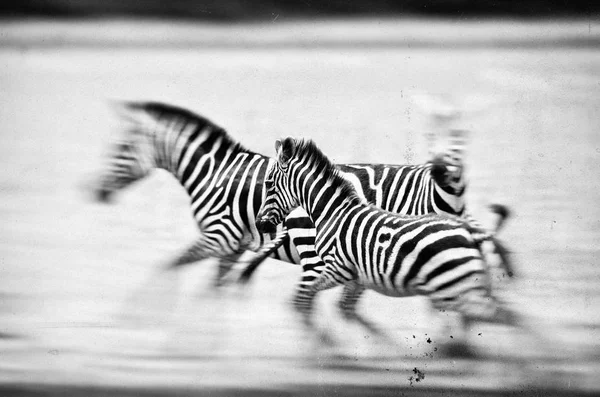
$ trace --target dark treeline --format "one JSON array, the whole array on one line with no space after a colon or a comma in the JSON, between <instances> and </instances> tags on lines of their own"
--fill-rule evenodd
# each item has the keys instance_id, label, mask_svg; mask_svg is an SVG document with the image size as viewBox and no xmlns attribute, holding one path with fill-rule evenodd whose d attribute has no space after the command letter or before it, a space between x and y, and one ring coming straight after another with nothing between
<instances>
[{"instance_id":1,"label":"dark treeline","mask_svg":"<svg viewBox=\"0 0 600 397\"><path fill-rule=\"evenodd\" d=\"M0 15L11 16L43 15L72 17L114 16L176 17L180 18L226 20L261 20L272 19L276 16L283 17L373 16L382 16L423 15L456 17L471 16L501 16L534 17L569 16L597 14L600 9L600 1L584 0L496 0L489 1L475 0L371 0L364 1L350 0L166 0L20 0L0 3Z\"/></svg>"}]
</instances>

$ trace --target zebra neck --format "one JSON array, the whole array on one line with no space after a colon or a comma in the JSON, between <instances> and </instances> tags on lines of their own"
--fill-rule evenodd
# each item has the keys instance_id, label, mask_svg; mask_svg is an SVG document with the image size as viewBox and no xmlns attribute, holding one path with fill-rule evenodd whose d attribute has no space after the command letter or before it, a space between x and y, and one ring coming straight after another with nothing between
<instances>
[{"instance_id":1,"label":"zebra neck","mask_svg":"<svg viewBox=\"0 0 600 397\"><path fill-rule=\"evenodd\" d=\"M463 184L461 189L456 193L449 193L444 189L434 182L434 192L432 192L434 196L432 202L436 205L437 209L447 213L456 214L461 214L464 209L465 205L465 198L464 194L465 190L465 184ZM440 198L436 200L436 196Z\"/></svg>"},{"instance_id":2,"label":"zebra neck","mask_svg":"<svg viewBox=\"0 0 600 397\"><path fill-rule=\"evenodd\" d=\"M340 175L333 178L328 178L324 177L310 180L304 187L300 200L301 205L305 210L317 228L319 228L328 223L345 212L343 209L360 201L354 194L348 194L348 186L345 186L346 181L339 183Z\"/></svg>"},{"instance_id":3,"label":"zebra neck","mask_svg":"<svg viewBox=\"0 0 600 397\"><path fill-rule=\"evenodd\" d=\"M202 188L218 182L222 183L224 177L240 168L247 159L257 156L264 157L243 149L219 130L216 130L210 126L202 126L192 123L176 128L167 125L165 132L155 139L155 147L156 167L170 172L186 190L191 197L195 197Z\"/></svg>"}]
</instances>

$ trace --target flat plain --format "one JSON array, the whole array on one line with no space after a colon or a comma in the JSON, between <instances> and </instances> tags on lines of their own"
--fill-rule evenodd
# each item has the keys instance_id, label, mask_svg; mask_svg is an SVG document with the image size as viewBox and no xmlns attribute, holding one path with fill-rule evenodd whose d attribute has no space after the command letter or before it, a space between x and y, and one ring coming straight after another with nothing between
<instances>
[{"instance_id":1,"label":"flat plain","mask_svg":"<svg viewBox=\"0 0 600 397\"><path fill-rule=\"evenodd\" d=\"M435 38L462 28L440 23L442 31L415 46L392 42L351 45L355 37L367 37L378 25L335 22L335 42L265 45L204 43L113 45L118 39L142 30L136 23L119 22L103 33L85 24L58 28L68 38L71 31L99 34L84 43L36 42L13 24L3 24L4 42L0 41L0 214L0 389L60 395L65 390L89 393L205 394L310 395L352 394L489 395L535 393L563 395L600 391L600 265L600 190L597 183L600 172L600 52L592 45L493 45L434 45ZM431 126L413 99L421 93L449 94L478 111L462 123L472 133L468 153L468 203L474 214L485 220L489 203L503 202L514 211L501 236L515 254L517 279L503 284L500 295L529 319L551 342L546 352L519 341L512 330L488 325L477 326L470 338L483 356L478 360L440 358L437 347L451 336L439 333L440 320L420 298L391 299L368 292L360 309L399 342L393 346L382 345L357 326L344 323L332 306L340 290L327 291L319 301L319 321L340 339L339 351L314 352L287 305L300 269L270 259L245 291L230 285L217 293L209 286L216 267L211 261L186 268L180 275L180 290L156 291L157 303L179 293L183 302L176 313L152 318L151 323L136 327L119 322L126 299L143 286L144 280L193 239L196 232L184 190L168 175L159 171L121 194L113 207L93 203L83 189L100 169L116 124L107 101L113 99L152 100L182 105L213 120L249 149L271 155L275 138L291 135L313 138L335 162L415 163L423 160L423 132ZM512 27L500 22L486 24L487 37ZM262 27L251 25L248 34L265 35ZM523 39L545 36L540 27ZM31 31L47 25L28 23ZM209 27L206 31L224 31L223 27ZM347 32L349 44L339 45ZM456 43L465 36L453 32ZM416 35L430 30L412 29Z\"/></svg>"}]
</instances>

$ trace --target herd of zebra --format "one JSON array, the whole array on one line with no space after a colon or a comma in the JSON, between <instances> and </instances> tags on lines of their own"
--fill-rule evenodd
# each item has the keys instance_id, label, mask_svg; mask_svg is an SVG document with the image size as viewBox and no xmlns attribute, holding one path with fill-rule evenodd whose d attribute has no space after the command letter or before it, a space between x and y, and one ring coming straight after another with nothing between
<instances>
[{"instance_id":1,"label":"herd of zebra","mask_svg":"<svg viewBox=\"0 0 600 397\"><path fill-rule=\"evenodd\" d=\"M215 286L221 285L230 271L247 250L256 252L239 279L245 282L268 256L282 261L302 265L302 274L293 299L293 306L302 316L305 325L312 327L311 315L315 293L339 285L344 286L339 305L344 318L358 322L375 332L379 331L355 311L359 298L366 288L391 296L423 295L428 297L434 309L457 311L465 321L486 321L517 325L516 316L494 298L490 274L493 266L499 267L512 277L512 268L508 251L495 236L508 215L508 209L500 205L491 206L498 219L492 230L486 230L466 211L465 196L466 182L462 160L463 148L460 131L455 132L455 144L444 152L432 154L429 162L419 165L352 164L333 165L312 141L288 139L276 143L277 157L273 158L249 151L230 137L225 130L203 117L188 110L166 104L149 102L125 102L114 104L123 126L118 140L112 144L107 167L94 188L95 198L107 203L116 192L145 177L156 167L170 172L189 193L192 211L200 233L196 241L170 262L163 272L172 272L183 266L209 258L217 258L219 263Z\"/></svg>"}]
</instances>

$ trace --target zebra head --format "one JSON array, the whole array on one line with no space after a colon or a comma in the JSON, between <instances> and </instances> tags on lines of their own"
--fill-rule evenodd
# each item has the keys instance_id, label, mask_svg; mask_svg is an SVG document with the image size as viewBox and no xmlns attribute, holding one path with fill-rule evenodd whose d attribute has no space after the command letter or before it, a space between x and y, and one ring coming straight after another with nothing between
<instances>
[{"instance_id":1,"label":"zebra head","mask_svg":"<svg viewBox=\"0 0 600 397\"><path fill-rule=\"evenodd\" d=\"M463 177L462 179L463 169L462 164L453 161L443 154L435 156L432 162L431 174L436 183L445 190L452 194L459 194L464 186Z\"/></svg>"},{"instance_id":2,"label":"zebra head","mask_svg":"<svg viewBox=\"0 0 600 397\"><path fill-rule=\"evenodd\" d=\"M147 176L155 166L154 153L152 138L146 123L151 121L147 114L143 114L143 110L134 108L133 105L123 104L118 104L121 118L123 123L118 138L111 143L105 168L94 188L94 197L101 202L109 202L114 194L116 192Z\"/></svg>"},{"instance_id":3,"label":"zebra head","mask_svg":"<svg viewBox=\"0 0 600 397\"><path fill-rule=\"evenodd\" d=\"M463 159L463 147L451 147L448 151L440 153L434 156L431 162L432 163L431 174L436 184L449 194L459 196L463 193L466 183L463 176L463 172L464 168L462 159ZM461 131L457 131L456 134L461 134Z\"/></svg>"},{"instance_id":4,"label":"zebra head","mask_svg":"<svg viewBox=\"0 0 600 397\"><path fill-rule=\"evenodd\" d=\"M289 164L295 150L295 141L291 138L287 138L283 141L277 140L275 144L276 156L276 161L267 174L265 181L266 197L258 214L256 224L258 230L263 233L274 233L277 225L283 222L289 213L300 205L298 198L291 193L293 191L289 188L290 180Z\"/></svg>"}]
</instances>

